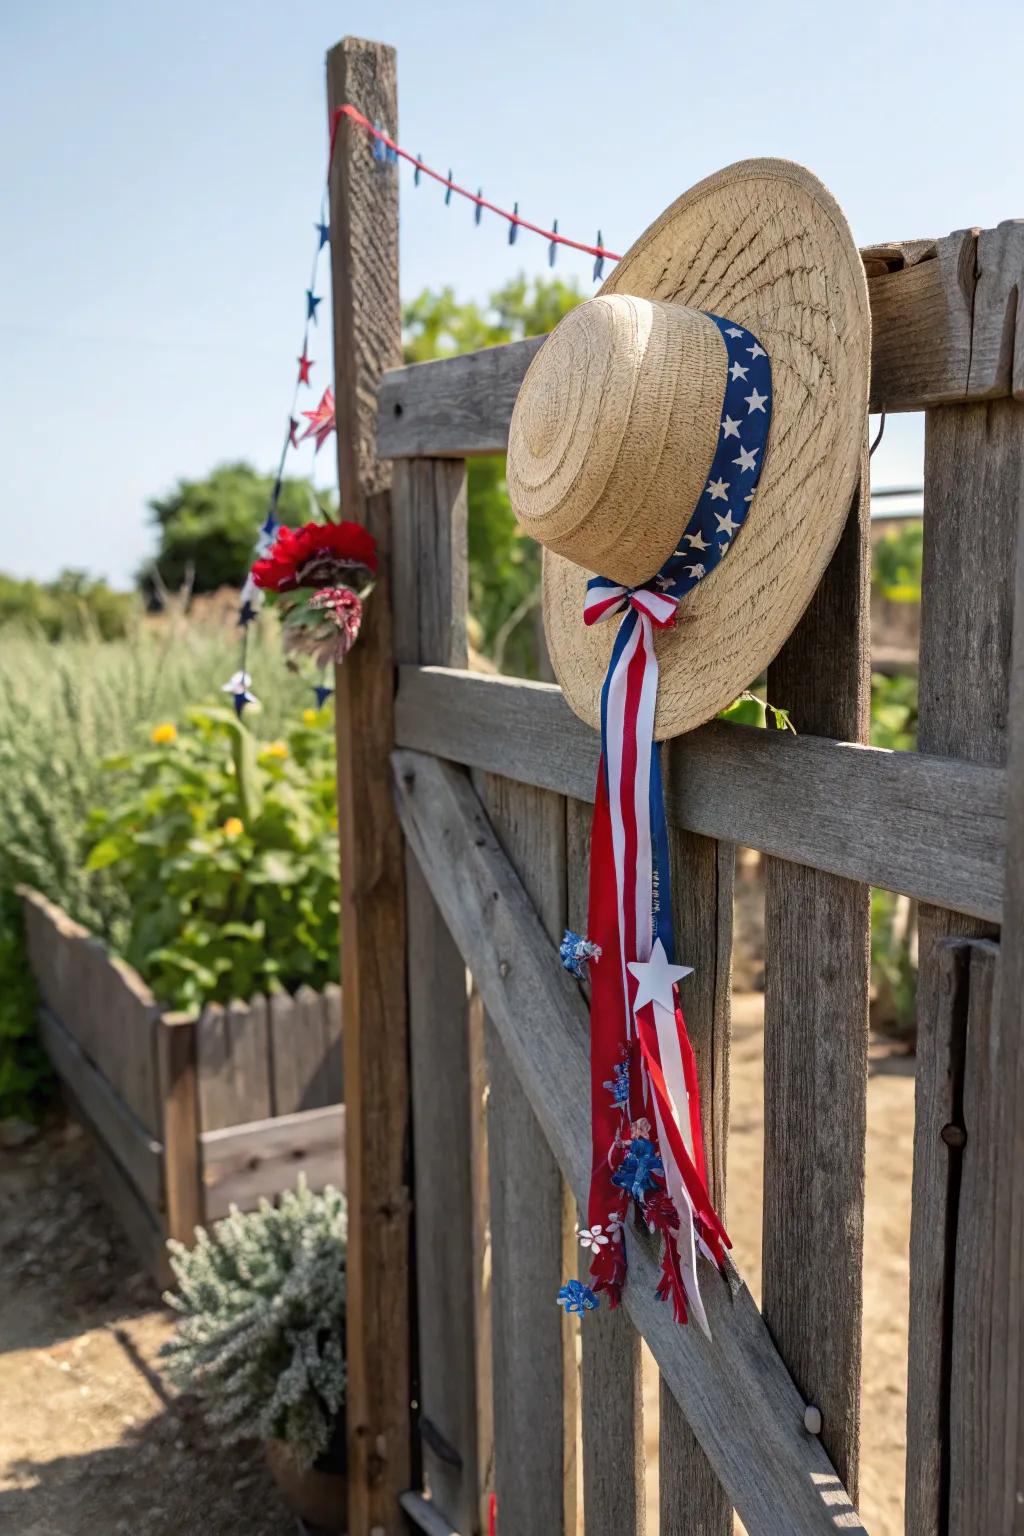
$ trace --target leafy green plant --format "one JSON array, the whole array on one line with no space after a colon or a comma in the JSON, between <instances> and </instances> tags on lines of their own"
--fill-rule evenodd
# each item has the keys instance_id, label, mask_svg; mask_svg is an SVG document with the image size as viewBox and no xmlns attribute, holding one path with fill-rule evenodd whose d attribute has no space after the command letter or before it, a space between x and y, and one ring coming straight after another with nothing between
<instances>
[{"instance_id":1,"label":"leafy green plant","mask_svg":"<svg viewBox=\"0 0 1024 1536\"><path fill-rule=\"evenodd\" d=\"M276 1208L264 1200L257 1211L242 1215L235 1209L208 1234L200 1228L195 1248L169 1243L177 1288L164 1299L182 1316L175 1335L160 1350L172 1381L200 1397L209 1419L229 1442L249 1438L284 1439L298 1462L307 1467L326 1451L345 1399L344 1323L346 1299L347 1210L344 1196L331 1187L315 1196L301 1177L296 1193L286 1192Z\"/></svg>"},{"instance_id":2,"label":"leafy green plant","mask_svg":"<svg viewBox=\"0 0 1024 1536\"><path fill-rule=\"evenodd\" d=\"M890 676L874 672L871 685L871 743L875 746L902 751L915 750L917 733L918 684L917 677L910 675Z\"/></svg>"},{"instance_id":3,"label":"leafy green plant","mask_svg":"<svg viewBox=\"0 0 1024 1536\"><path fill-rule=\"evenodd\" d=\"M104 758L137 742L142 721L173 718L196 698L215 697L234 664L233 634L224 624L136 622L126 640L103 643L95 631L51 645L39 631L6 630L0 653L0 1118L30 1115L43 1104L51 1076L36 1040L34 996L23 943L20 905L12 892L20 881L34 886L117 949L127 944L132 919L131 904L116 869L87 872L85 859L94 837L87 825L90 811L107 806L121 784L104 766ZM280 735L284 719L298 718L308 690L287 668L274 620L264 613L252 641L252 662L263 711L252 720L269 739Z\"/></svg>"},{"instance_id":4,"label":"leafy green plant","mask_svg":"<svg viewBox=\"0 0 1024 1536\"><path fill-rule=\"evenodd\" d=\"M333 745L329 711L309 711L282 739L262 745L228 708L190 709L181 730L170 720L153 728L147 748L106 759L115 786L106 803L88 818L93 839L85 870L115 873L131 908L124 953L164 1002L182 1009L304 983L319 987L337 977L338 878Z\"/></svg>"}]
</instances>

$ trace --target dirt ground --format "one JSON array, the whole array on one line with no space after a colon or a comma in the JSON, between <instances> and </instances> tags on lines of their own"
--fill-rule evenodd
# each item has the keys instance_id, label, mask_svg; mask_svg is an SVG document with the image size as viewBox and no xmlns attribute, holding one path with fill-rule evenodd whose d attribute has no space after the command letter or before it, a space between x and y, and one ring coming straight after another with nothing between
<instances>
[{"instance_id":1,"label":"dirt ground","mask_svg":"<svg viewBox=\"0 0 1024 1536\"><path fill-rule=\"evenodd\" d=\"M55 1128L19 1152L0 1152L0 1531L6 1536L237 1536L295 1536L296 1524L280 1505L256 1447L220 1449L189 1401L170 1394L157 1369L156 1354L172 1325L152 1283L134 1267L119 1230L91 1183L88 1141L73 1127ZM913 1122L913 1062L897 1046L873 1042L868 1095L868 1148L861 1509L871 1536L902 1534L910 1181ZM760 1286L762 1112L762 997L748 992L735 996L728 1222L738 1262L757 1298ZM646 1379L649 1536L657 1534L657 1380L652 1368Z\"/></svg>"},{"instance_id":2,"label":"dirt ground","mask_svg":"<svg viewBox=\"0 0 1024 1536\"><path fill-rule=\"evenodd\" d=\"M120 1231L91 1183L88 1143L75 1126L57 1127L18 1152L0 1152L0 1531L6 1536L217 1536L295 1536L296 1522L282 1509L256 1447L219 1449L190 1401L170 1394L157 1368L156 1354L172 1325L153 1283L135 1268Z\"/></svg>"}]
</instances>

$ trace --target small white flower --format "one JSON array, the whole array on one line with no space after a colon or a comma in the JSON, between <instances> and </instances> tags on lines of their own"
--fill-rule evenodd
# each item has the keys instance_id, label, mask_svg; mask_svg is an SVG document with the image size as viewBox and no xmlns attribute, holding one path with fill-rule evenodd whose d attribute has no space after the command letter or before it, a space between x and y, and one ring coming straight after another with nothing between
<instances>
[{"instance_id":1,"label":"small white flower","mask_svg":"<svg viewBox=\"0 0 1024 1536\"><path fill-rule=\"evenodd\" d=\"M595 1224L591 1229L582 1229L579 1234L580 1245L586 1249L591 1249L595 1252L599 1251L600 1247L608 1244L610 1240L605 1233L601 1224Z\"/></svg>"},{"instance_id":2,"label":"small white flower","mask_svg":"<svg viewBox=\"0 0 1024 1536\"><path fill-rule=\"evenodd\" d=\"M607 1231L610 1238L617 1241L622 1241L623 1222L621 1216L616 1212L611 1212L608 1217L607 1224Z\"/></svg>"}]
</instances>

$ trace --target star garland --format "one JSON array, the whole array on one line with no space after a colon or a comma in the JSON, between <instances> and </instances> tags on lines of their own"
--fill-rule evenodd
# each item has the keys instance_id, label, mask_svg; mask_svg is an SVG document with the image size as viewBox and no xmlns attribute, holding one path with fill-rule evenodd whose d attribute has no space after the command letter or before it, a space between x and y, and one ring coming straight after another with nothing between
<instances>
[{"instance_id":1,"label":"star garland","mask_svg":"<svg viewBox=\"0 0 1024 1536\"><path fill-rule=\"evenodd\" d=\"M300 390L313 387L311 374L317 360L309 352L312 330L318 326L318 309L324 296L316 292L320 254L330 240L325 182L318 219L314 222L316 241L309 283L304 292L304 323L285 435L267 511L254 546L254 562L269 554L281 526L277 511L288 453L310 438L314 438L314 456L337 428L334 391L328 384L314 410L299 410ZM622 259L605 246L600 229L593 246L560 234L556 218L549 230L520 216L518 200L510 211L484 198L482 188L475 193L455 182L451 169L445 177L397 143L380 124L375 124L351 105L343 105L332 114L328 163L329 173L340 123L346 117L372 139L374 159L385 169L403 160L413 167L413 186L419 187L424 176L444 186L444 204L450 206L453 194L474 204L474 224L479 227L485 210L508 223L508 245L514 245L521 229L547 240L549 266L554 266L559 245L593 256L593 280L602 278L605 262ZM241 632L239 665L222 690L230 695L239 719L248 705L258 703L247 666L250 630L262 607L263 595L250 572L240 592L237 624ZM335 690L327 683L326 669L312 686L318 708L322 709ZM303 417L308 425L300 432Z\"/></svg>"}]
</instances>

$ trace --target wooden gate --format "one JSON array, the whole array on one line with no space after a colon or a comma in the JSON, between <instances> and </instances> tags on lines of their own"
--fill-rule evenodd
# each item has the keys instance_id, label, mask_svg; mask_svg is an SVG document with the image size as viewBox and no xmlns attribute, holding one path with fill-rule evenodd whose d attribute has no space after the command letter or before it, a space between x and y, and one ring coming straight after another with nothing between
<instances>
[{"instance_id":1,"label":"wooden gate","mask_svg":"<svg viewBox=\"0 0 1024 1536\"><path fill-rule=\"evenodd\" d=\"M587 1317L578 1372L573 1331L553 1302L558 1285L580 1267L571 1250L573 1202L585 1200L589 1153L586 1002L554 952L564 925L584 927L587 831L599 743L550 686L467 672L466 456L505 451L512 402L538 340L412 368L401 368L396 167L375 159L365 132L342 120L330 179L341 505L375 532L385 557L361 642L337 677L350 1246L348 1347L352 1536L405 1530L468 1535L486 1528L487 1494L496 1488L500 1536L636 1536L644 1529L639 1336L647 1339L661 1373L660 1508L664 1535L726 1536L734 1506L751 1534L857 1530L869 884L908 894L920 903L919 1044L913 1202L906 1530L914 1536L1024 1531L1024 1110L1024 1054L1016 1050L1024 993L1024 627L1013 630L1018 514L1024 492L1024 223L864 251L874 319L872 410L927 411L919 752L891 753L866 746L869 684L867 498L857 497L838 551L809 610L769 672L769 697L791 711L798 737L714 722L667 748L666 787L685 958L696 967L686 1011L698 1053L718 1210L726 1200L732 878L737 842L767 854L763 1311L758 1312L739 1272L705 1285L713 1343L653 1299L658 1261L642 1240L633 1239L626 1309ZM329 106L349 102L397 136L395 56L386 46L347 39L328 56ZM575 1508L577 1417L582 1424L582 1513Z\"/></svg>"}]
</instances>

